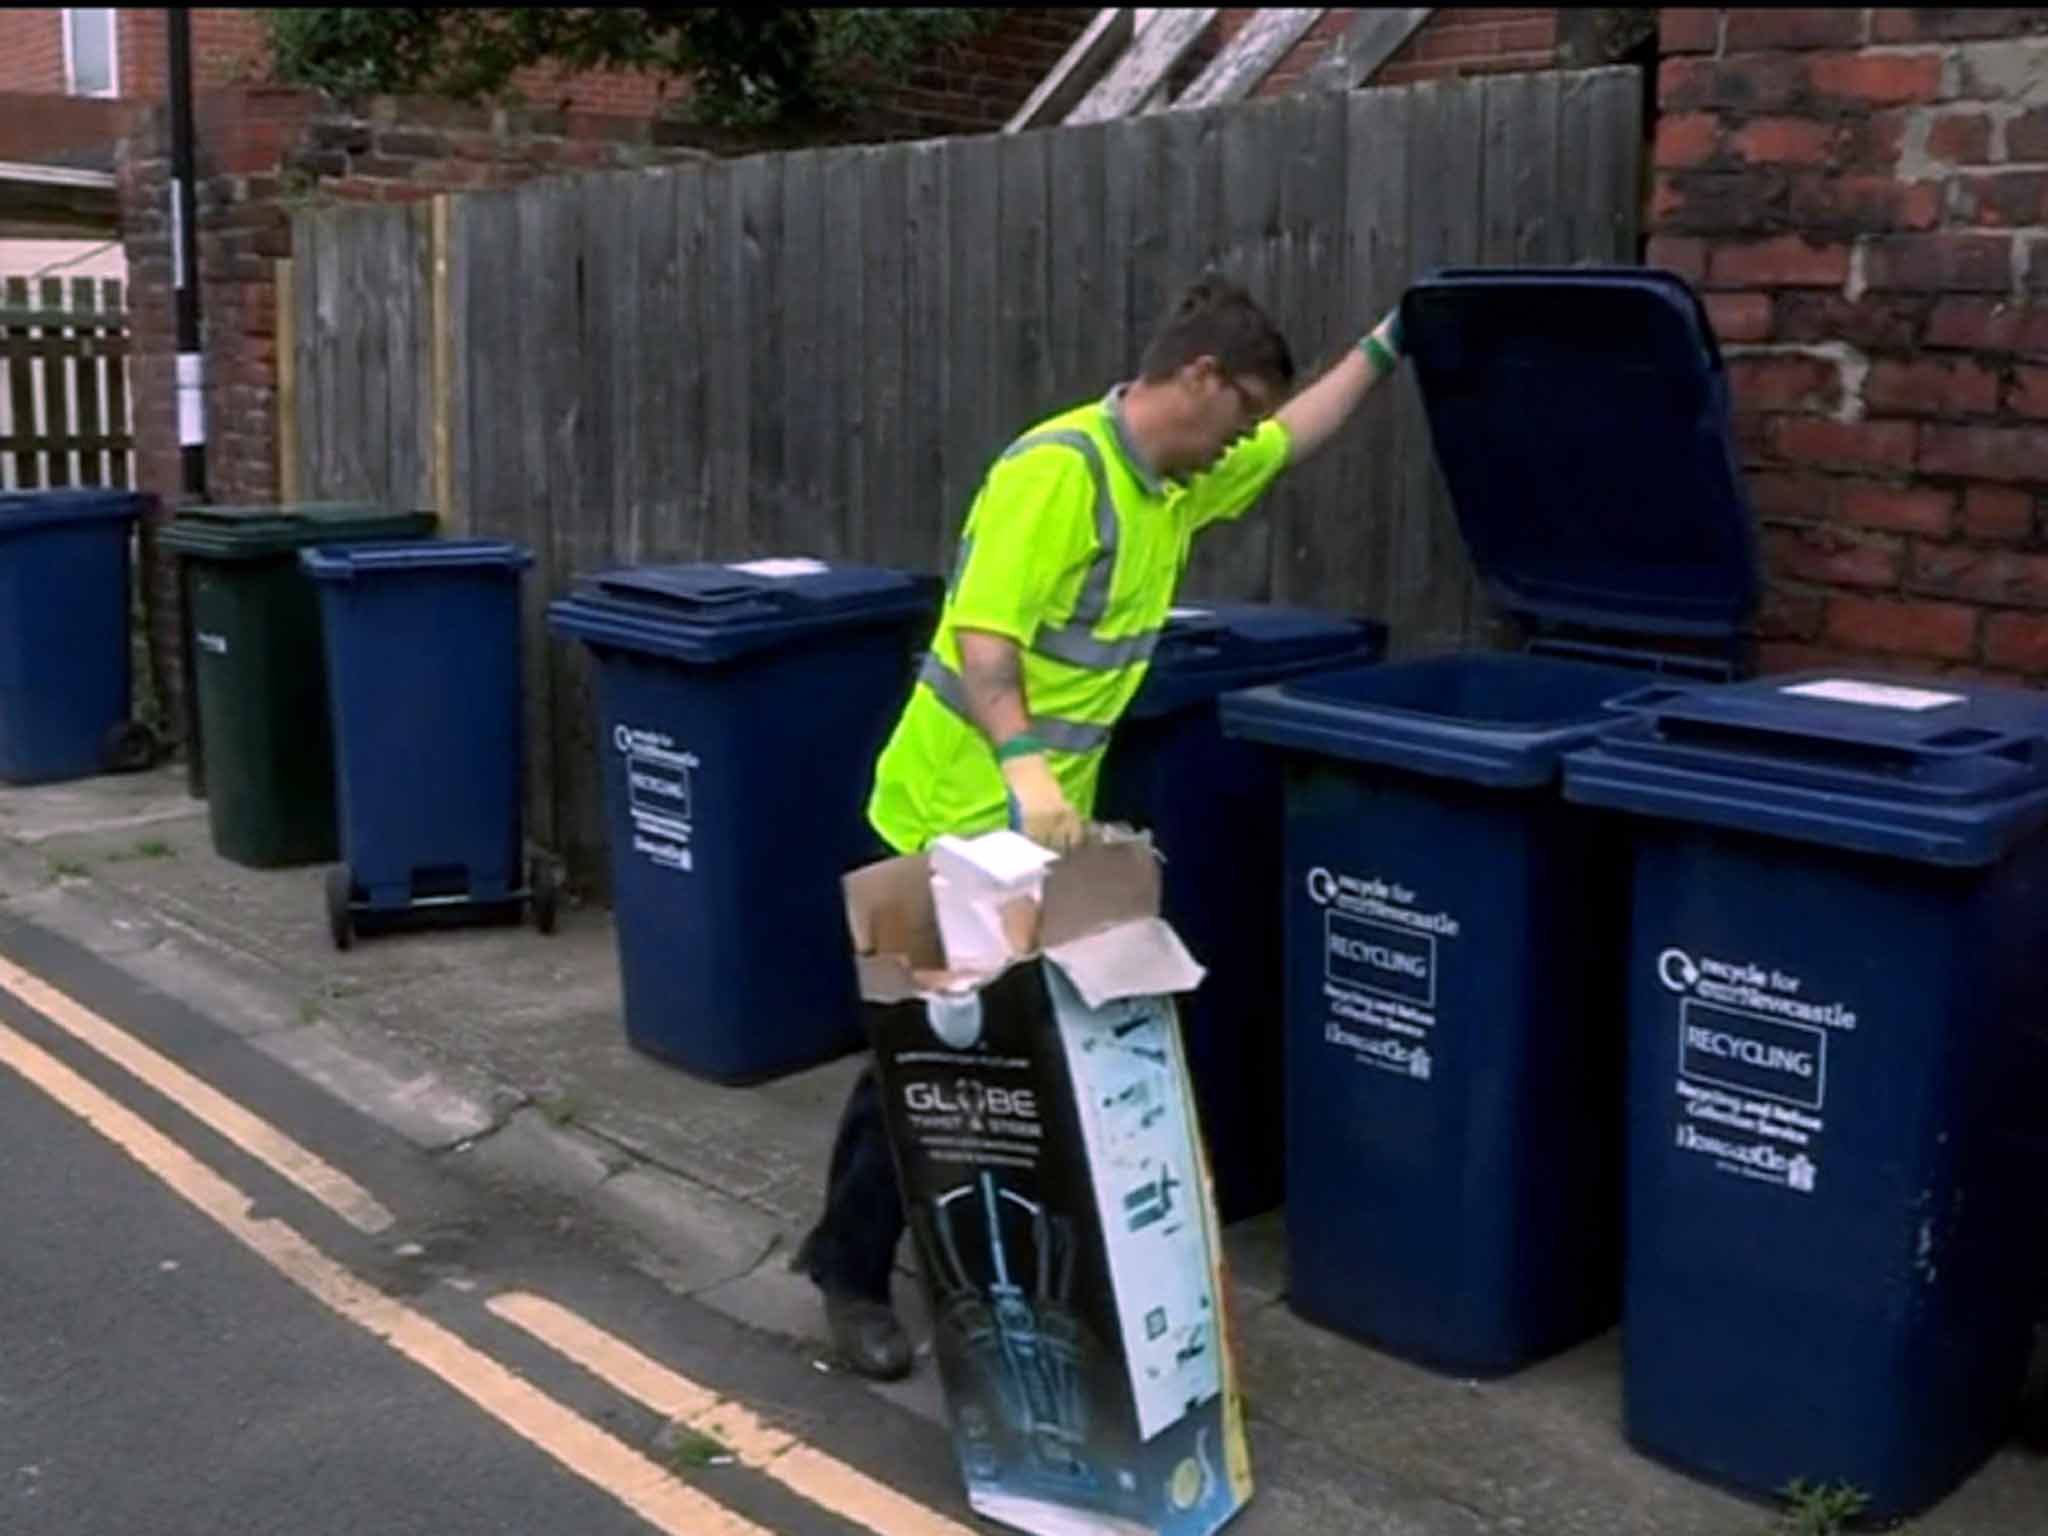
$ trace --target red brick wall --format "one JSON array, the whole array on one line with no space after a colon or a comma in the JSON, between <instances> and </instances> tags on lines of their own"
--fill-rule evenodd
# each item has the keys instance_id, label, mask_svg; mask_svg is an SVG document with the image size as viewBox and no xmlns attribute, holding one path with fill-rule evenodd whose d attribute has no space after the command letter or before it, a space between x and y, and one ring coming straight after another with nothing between
<instances>
[{"instance_id":1,"label":"red brick wall","mask_svg":"<svg viewBox=\"0 0 2048 1536\"><path fill-rule=\"evenodd\" d=\"M0 8L0 92L62 93L66 87L62 44L61 13L55 8Z\"/></svg>"},{"instance_id":2,"label":"red brick wall","mask_svg":"<svg viewBox=\"0 0 2048 1536\"><path fill-rule=\"evenodd\" d=\"M934 136L1001 129L1094 18L1092 8L1015 8L990 32L945 46L915 66L897 89L886 91L873 125L883 137Z\"/></svg>"},{"instance_id":3,"label":"red brick wall","mask_svg":"<svg viewBox=\"0 0 2048 1536\"><path fill-rule=\"evenodd\" d=\"M2048 17L2048 10L1664 10L1650 261L1683 272L1703 288L1730 361L1743 453L1766 541L1770 576L1763 660L1774 669L1851 660L1888 669L2048 680L2048 336Z\"/></svg>"},{"instance_id":4,"label":"red brick wall","mask_svg":"<svg viewBox=\"0 0 2048 1536\"><path fill-rule=\"evenodd\" d=\"M1558 11L1550 9L1438 9L1379 70L1372 83L1392 85L1481 73L1545 69L1555 66L1558 41ZM1357 17L1354 8L1330 9L1262 82L1255 94L1267 98L1291 91ZM1207 42L1225 42L1256 13L1250 8L1222 10Z\"/></svg>"}]
</instances>

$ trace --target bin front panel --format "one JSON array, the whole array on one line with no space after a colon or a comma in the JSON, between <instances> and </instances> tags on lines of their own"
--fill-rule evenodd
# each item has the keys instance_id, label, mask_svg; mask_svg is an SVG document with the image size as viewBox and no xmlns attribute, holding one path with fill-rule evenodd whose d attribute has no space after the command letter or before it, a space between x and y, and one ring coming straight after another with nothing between
<instances>
[{"instance_id":1,"label":"bin front panel","mask_svg":"<svg viewBox=\"0 0 2048 1536\"><path fill-rule=\"evenodd\" d=\"M833 633L822 643L701 668L604 646L595 647L604 720L598 746L607 807L627 1035L633 1045L713 1080L744 1083L782 1074L861 1048L863 1034L840 883L843 872L875 857L865 814L873 764L910 688L910 631L887 625Z\"/></svg>"},{"instance_id":2,"label":"bin front panel","mask_svg":"<svg viewBox=\"0 0 2048 1536\"><path fill-rule=\"evenodd\" d=\"M322 584L334 695L344 854L359 892L372 907L396 908L419 896L466 895L481 903L507 899L523 888L522 712L519 572L503 566L393 572Z\"/></svg>"},{"instance_id":3,"label":"bin front panel","mask_svg":"<svg viewBox=\"0 0 2048 1536\"><path fill-rule=\"evenodd\" d=\"M109 734L130 716L131 702L129 543L131 520L101 516L67 522L39 516L33 524L9 530L0 545L0 674L0 779L16 784L63 781L103 772Z\"/></svg>"},{"instance_id":4,"label":"bin front panel","mask_svg":"<svg viewBox=\"0 0 2048 1536\"><path fill-rule=\"evenodd\" d=\"M281 867L332 862L339 852L333 749L323 637L316 596L290 556L259 561L190 562L190 625L200 728L207 743L207 806L214 847L223 857L253 867Z\"/></svg>"},{"instance_id":5,"label":"bin front panel","mask_svg":"<svg viewBox=\"0 0 2048 1536\"><path fill-rule=\"evenodd\" d=\"M1293 1304L1308 1318L1423 1363L1472 1374L1500 1374L1607 1328L1619 1310L1623 867L1614 824L1539 793L1511 794L1351 765L1296 760L1290 769L1286 831L1288 1216Z\"/></svg>"},{"instance_id":6,"label":"bin front panel","mask_svg":"<svg viewBox=\"0 0 2048 1536\"><path fill-rule=\"evenodd\" d=\"M2048 1093L2040 1013L2048 922L2048 841L1994 871L1951 871L1716 830L1641 824L1630 970L1631 1016L1629 1226L1625 1385L1628 1434L1644 1450L1714 1478L1767 1495L1794 1478L1850 1481L1870 1495L1872 1517L1910 1514L1942 1496L1993 1450L2009 1424L2026 1368L2042 1264L2039 1191L2048 1172L2039 1107Z\"/></svg>"}]
</instances>

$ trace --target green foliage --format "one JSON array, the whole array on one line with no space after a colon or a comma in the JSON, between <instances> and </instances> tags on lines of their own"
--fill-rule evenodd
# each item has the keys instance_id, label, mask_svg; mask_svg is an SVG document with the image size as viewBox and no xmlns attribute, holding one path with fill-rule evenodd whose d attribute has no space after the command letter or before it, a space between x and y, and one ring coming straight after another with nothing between
<instances>
[{"instance_id":1,"label":"green foliage","mask_svg":"<svg viewBox=\"0 0 2048 1536\"><path fill-rule=\"evenodd\" d=\"M662 8L308 8L265 12L279 78L349 98L375 94L423 94L470 102L503 97L518 71L547 63L567 75L595 69L638 71L694 83L693 110L700 121L721 126L755 127L842 117L862 108L874 81L898 79L911 63L940 45L982 32L1004 13L991 8Z\"/></svg>"},{"instance_id":2,"label":"green foliage","mask_svg":"<svg viewBox=\"0 0 2048 1536\"><path fill-rule=\"evenodd\" d=\"M1782 1518L1781 1530L1788 1536L1839 1536L1847 1524L1863 1511L1869 1501L1867 1495L1845 1483L1828 1486L1812 1486L1801 1480L1795 1480L1782 1491L1788 1507Z\"/></svg>"}]
</instances>

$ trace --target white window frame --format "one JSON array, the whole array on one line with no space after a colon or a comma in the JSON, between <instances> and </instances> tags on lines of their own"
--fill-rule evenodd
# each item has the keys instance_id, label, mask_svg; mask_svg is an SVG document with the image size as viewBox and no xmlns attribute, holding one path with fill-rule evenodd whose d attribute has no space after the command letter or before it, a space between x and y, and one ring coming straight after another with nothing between
<instances>
[{"instance_id":1,"label":"white window frame","mask_svg":"<svg viewBox=\"0 0 2048 1536\"><path fill-rule=\"evenodd\" d=\"M109 88L104 91L83 91L78 87L74 43L74 19L77 8L63 8L61 12L63 57L67 95L97 98L118 98L121 93L121 80L118 8L109 8L106 13L109 71Z\"/></svg>"}]
</instances>

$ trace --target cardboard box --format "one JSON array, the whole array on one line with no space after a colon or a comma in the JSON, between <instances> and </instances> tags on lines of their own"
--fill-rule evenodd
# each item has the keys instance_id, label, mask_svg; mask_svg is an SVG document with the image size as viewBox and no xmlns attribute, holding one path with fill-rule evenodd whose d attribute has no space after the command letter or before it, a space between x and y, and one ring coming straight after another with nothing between
<instances>
[{"instance_id":1,"label":"cardboard box","mask_svg":"<svg viewBox=\"0 0 2048 1536\"><path fill-rule=\"evenodd\" d=\"M889 860L848 875L845 891L888 1126L937 1333L936 1352L962 1475L977 1513L1038 1536L1209 1536L1246 1505L1253 1489L1226 1303L1221 1235L1172 996L1194 989L1204 974L1159 913L1159 873L1149 838L1132 837L1079 848L1047 872L1032 950L993 976L947 973L925 856Z\"/></svg>"}]
</instances>

